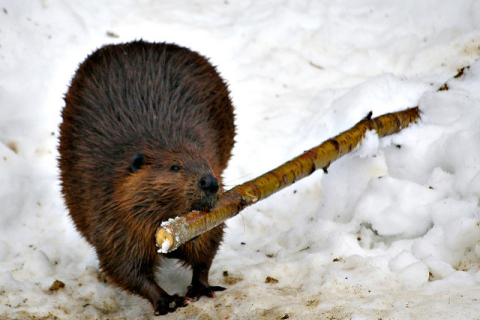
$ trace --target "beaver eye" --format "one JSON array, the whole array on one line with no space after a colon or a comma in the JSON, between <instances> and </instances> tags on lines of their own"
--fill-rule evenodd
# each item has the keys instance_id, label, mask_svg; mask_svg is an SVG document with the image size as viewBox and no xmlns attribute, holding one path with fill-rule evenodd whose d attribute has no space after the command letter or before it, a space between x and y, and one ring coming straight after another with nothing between
<instances>
[{"instance_id":1,"label":"beaver eye","mask_svg":"<svg viewBox=\"0 0 480 320\"><path fill-rule=\"evenodd\" d=\"M146 155L143 153L139 153L135 155L134 155L132 159L131 158L130 170L131 172L136 173L145 163L145 159Z\"/></svg>"},{"instance_id":2,"label":"beaver eye","mask_svg":"<svg viewBox=\"0 0 480 320\"><path fill-rule=\"evenodd\" d=\"M170 171L174 172L178 172L180 171L180 167L176 165L173 165L170 167Z\"/></svg>"}]
</instances>

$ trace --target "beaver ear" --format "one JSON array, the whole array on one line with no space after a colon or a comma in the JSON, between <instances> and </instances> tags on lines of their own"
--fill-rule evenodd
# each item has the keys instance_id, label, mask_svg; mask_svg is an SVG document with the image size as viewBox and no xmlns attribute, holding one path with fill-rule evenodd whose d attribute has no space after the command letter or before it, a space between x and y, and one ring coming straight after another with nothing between
<instances>
[{"instance_id":1,"label":"beaver ear","mask_svg":"<svg viewBox=\"0 0 480 320\"><path fill-rule=\"evenodd\" d=\"M131 161L130 170L130 171L134 173L136 172L144 165L145 161L145 156L147 156L143 153L139 153L135 155L134 155Z\"/></svg>"}]
</instances>

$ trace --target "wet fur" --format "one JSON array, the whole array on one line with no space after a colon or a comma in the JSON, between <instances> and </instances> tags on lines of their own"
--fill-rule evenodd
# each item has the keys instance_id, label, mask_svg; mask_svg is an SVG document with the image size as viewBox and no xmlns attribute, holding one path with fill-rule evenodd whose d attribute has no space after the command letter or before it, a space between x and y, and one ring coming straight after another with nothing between
<instances>
[{"instance_id":1,"label":"wet fur","mask_svg":"<svg viewBox=\"0 0 480 320\"><path fill-rule=\"evenodd\" d=\"M216 202L211 196L207 197L197 184L203 174L211 174L215 176L221 189L223 171L227 165L234 142L233 110L226 85L215 70L205 58L185 48L169 44L160 44L137 41L130 43L106 46L92 53L79 67L65 98L66 105L62 113L63 121L60 127L59 163L63 193L72 218L79 232L95 247L102 269L113 283L124 289L148 299L158 314L168 313L172 298L156 284L154 273L164 257L156 252L154 234L161 222L195 208L208 209ZM223 236L223 225L202 235L194 242L187 243L171 254L193 268L192 286L208 287L208 272ZM141 159L132 164L132 157L142 154ZM176 165L179 171L171 170Z\"/></svg>"}]
</instances>

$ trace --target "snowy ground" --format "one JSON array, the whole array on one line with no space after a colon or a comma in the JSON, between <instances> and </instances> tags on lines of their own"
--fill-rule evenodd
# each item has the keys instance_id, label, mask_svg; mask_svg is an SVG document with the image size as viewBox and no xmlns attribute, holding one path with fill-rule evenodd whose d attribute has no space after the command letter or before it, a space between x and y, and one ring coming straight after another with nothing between
<instances>
[{"instance_id":1,"label":"snowy ground","mask_svg":"<svg viewBox=\"0 0 480 320\"><path fill-rule=\"evenodd\" d=\"M75 231L60 197L56 166L58 127L64 94L78 63L100 45L137 39L174 42L191 48L211 58L229 84L237 115L238 136L233 158L224 178L230 187L253 178L353 125L371 110L375 116L417 105L423 110L422 121L400 133L380 140L370 135L361 148L332 164L327 175L319 172L243 212L229 221L226 239L211 269L211 283L228 287L214 299L205 298L163 318L168 319L470 319L480 319L480 71L480 2L475 0L441 1L436 0L288 1L183 1L0 0L0 319L151 319L153 312L146 301L101 282L95 252ZM170 292L185 293L190 274L171 265L163 274L169 275L161 282ZM64 289L48 290L57 278L65 284ZM471 65L458 79L453 78L459 68ZM436 92L447 81L448 90ZM279 281L266 282L267 276Z\"/></svg>"}]
</instances>

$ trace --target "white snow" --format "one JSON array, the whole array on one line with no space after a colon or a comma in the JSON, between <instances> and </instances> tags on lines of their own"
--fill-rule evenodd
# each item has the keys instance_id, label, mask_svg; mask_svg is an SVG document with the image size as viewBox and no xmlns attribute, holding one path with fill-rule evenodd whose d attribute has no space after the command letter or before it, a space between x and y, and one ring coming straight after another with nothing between
<instances>
[{"instance_id":1,"label":"white snow","mask_svg":"<svg viewBox=\"0 0 480 320\"><path fill-rule=\"evenodd\" d=\"M172 245L170 242L171 241L167 238L164 238L162 244L161 248L159 248L157 252L160 253L168 253L168 251Z\"/></svg>"},{"instance_id":2,"label":"white snow","mask_svg":"<svg viewBox=\"0 0 480 320\"><path fill-rule=\"evenodd\" d=\"M100 45L139 39L173 42L191 48L209 57L229 84L237 115L237 144L224 180L229 187L250 180L348 128L372 111L375 116L418 105L422 111L422 121L394 135L380 139L370 134L361 147L333 163L326 174L320 171L273 196L254 205L229 221L226 237L210 271L210 284L228 287L213 299L203 298L163 319L326 319L480 319L480 59L480 2L475 0L441 1L432 0L286 1L194 0L165 1L127 0L104 1L44 0L0 0L0 319L154 319L150 304L140 298L122 291L102 281L93 249L79 236L69 218L61 197L56 165L58 129L64 94L79 62ZM161 284L170 292L185 294L191 272L170 263L162 272ZM64 289L48 290L56 279L66 284ZM469 65L462 77L453 78L460 68ZM266 283L267 276L277 279L279 283ZM437 91L446 81L449 90Z\"/></svg>"}]
</instances>

